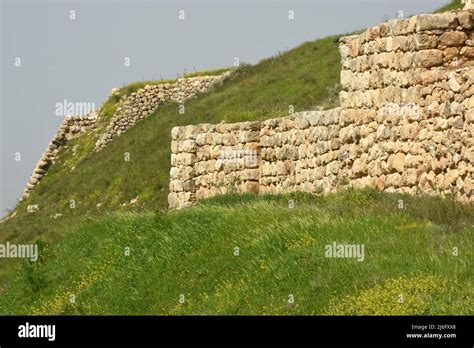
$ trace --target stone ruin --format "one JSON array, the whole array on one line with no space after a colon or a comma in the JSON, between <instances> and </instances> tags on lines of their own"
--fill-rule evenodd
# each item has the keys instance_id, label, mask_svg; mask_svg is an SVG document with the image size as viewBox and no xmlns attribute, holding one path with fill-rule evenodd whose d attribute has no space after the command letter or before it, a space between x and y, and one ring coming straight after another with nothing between
<instances>
[{"instance_id":1,"label":"stone ruin","mask_svg":"<svg viewBox=\"0 0 474 348\"><path fill-rule=\"evenodd\" d=\"M472 202L474 198L474 60L473 11L457 11L438 14L423 14L406 19L394 19L370 28L361 34L340 38L340 51L342 61L340 107L332 110L299 112L290 116L255 122L189 125L172 129L170 184L168 200L170 208L180 208L192 205L199 199L233 191L272 194L300 191L319 193L331 192L347 186L358 187L371 186L387 192L441 194L454 194L462 202Z\"/></svg>"}]
</instances>

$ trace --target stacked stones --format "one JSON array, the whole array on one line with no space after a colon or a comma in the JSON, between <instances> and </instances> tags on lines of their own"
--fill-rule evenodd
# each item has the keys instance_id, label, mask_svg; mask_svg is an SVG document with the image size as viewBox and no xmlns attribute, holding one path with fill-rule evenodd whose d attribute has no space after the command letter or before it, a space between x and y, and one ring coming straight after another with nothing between
<instances>
[{"instance_id":1,"label":"stacked stones","mask_svg":"<svg viewBox=\"0 0 474 348\"><path fill-rule=\"evenodd\" d=\"M198 93L206 90L216 81L229 75L231 72L226 72L218 76L202 76L191 78L179 78L176 83L167 83L159 85L148 85L120 101L116 113L113 117L105 132L97 142L95 148L96 152L106 146L114 137L119 135L131 127L139 120L144 118L152 113L159 105L168 100L180 103L185 101ZM73 139L91 130L96 130L98 116L97 112L92 112L84 117L74 116L66 116L63 122L35 167L31 176L22 195L21 200L27 197L33 189L46 174L46 172L68 140ZM118 89L114 89L111 94L116 93Z\"/></svg>"},{"instance_id":2,"label":"stacked stones","mask_svg":"<svg viewBox=\"0 0 474 348\"><path fill-rule=\"evenodd\" d=\"M94 129L96 128L97 112L92 112L83 117L78 117L66 116L63 121L63 122L46 149L37 163L22 195L22 199L26 198L34 188L46 174L49 167L55 160L58 154L68 140L74 139L82 134Z\"/></svg>"},{"instance_id":3,"label":"stacked stones","mask_svg":"<svg viewBox=\"0 0 474 348\"><path fill-rule=\"evenodd\" d=\"M249 192L258 192L259 184L259 156L258 152L260 133L260 122L241 122L243 123L213 125L203 124L196 126L176 127L172 128L171 160L169 205L173 208L181 208L191 205L195 200L212 196L221 193L227 193L235 189L242 193Z\"/></svg>"},{"instance_id":4,"label":"stacked stones","mask_svg":"<svg viewBox=\"0 0 474 348\"><path fill-rule=\"evenodd\" d=\"M340 180L338 176L340 167L339 156L339 143L338 136L340 128L338 124L340 108L331 110L302 112L288 117L264 121L260 132L261 158L259 188L260 193L270 193L274 194L295 191L301 191L317 193L328 192L337 187Z\"/></svg>"},{"instance_id":5,"label":"stacked stones","mask_svg":"<svg viewBox=\"0 0 474 348\"><path fill-rule=\"evenodd\" d=\"M344 90L340 93L341 108L326 111L306 112L252 124L253 131L260 129L258 136L253 134L250 145L259 152L257 185L255 166L251 168L251 190L239 187L242 192L279 193L300 190L310 192L328 192L347 185L356 187L371 186L389 192L441 194L453 193L463 202L474 201L474 79L473 60L474 56L473 11L461 11L434 15L421 15L406 19L393 20L369 29L360 35L342 38L340 48L342 59L341 83ZM172 209L190 205L196 200L219 193L227 178L236 178L239 186L250 168L237 171L225 168L216 158L223 145L237 149L246 145L247 129L240 124L175 127L172 132L172 162L169 204Z\"/></svg>"},{"instance_id":6,"label":"stacked stones","mask_svg":"<svg viewBox=\"0 0 474 348\"><path fill-rule=\"evenodd\" d=\"M98 151L104 147L116 137L119 136L134 125L138 121L150 115L160 105L165 102L170 101L182 103L195 95L208 89L211 84L223 77L223 75L218 76L202 76L190 78L180 78L174 83L167 83L155 85L148 85L127 97L117 109L115 113L101 138L96 142L95 151Z\"/></svg>"},{"instance_id":7,"label":"stacked stones","mask_svg":"<svg viewBox=\"0 0 474 348\"><path fill-rule=\"evenodd\" d=\"M85 116L66 116L63 122L55 136L52 141L53 143L57 139L71 140L87 132L96 128L98 113L94 111Z\"/></svg>"},{"instance_id":8,"label":"stacked stones","mask_svg":"<svg viewBox=\"0 0 474 348\"><path fill-rule=\"evenodd\" d=\"M344 90L340 93L341 108L339 139L342 145L341 151L346 157L341 167L342 175L348 177L353 186L375 186L382 190L412 193L423 192L433 194L455 193L462 201L472 201L474 153L473 123L474 101L474 73L472 65L474 55L473 12L462 11L431 15L421 15L402 20L393 20L368 29L364 34L341 39L341 52L343 69L340 80Z\"/></svg>"}]
</instances>

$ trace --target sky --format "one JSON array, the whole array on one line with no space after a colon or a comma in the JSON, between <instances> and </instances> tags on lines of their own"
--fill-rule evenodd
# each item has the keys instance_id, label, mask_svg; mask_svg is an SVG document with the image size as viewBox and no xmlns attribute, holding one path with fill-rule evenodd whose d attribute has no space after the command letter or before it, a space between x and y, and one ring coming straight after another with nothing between
<instances>
[{"instance_id":1,"label":"sky","mask_svg":"<svg viewBox=\"0 0 474 348\"><path fill-rule=\"evenodd\" d=\"M186 71L209 69L232 66L236 56L242 62L254 64L262 59L295 47L304 42L334 34L350 33L401 15L407 17L417 13L430 12L444 4L447 0L241 0L146 1L142 0L126 1L97 0L87 1L0 0L0 66L0 218L16 204L36 163L60 125L64 116L56 113L56 105L65 101L100 106L110 93L111 89L134 81L175 78ZM294 19L289 18L289 11L293 11ZM125 66L127 57L130 64Z\"/></svg>"}]
</instances>

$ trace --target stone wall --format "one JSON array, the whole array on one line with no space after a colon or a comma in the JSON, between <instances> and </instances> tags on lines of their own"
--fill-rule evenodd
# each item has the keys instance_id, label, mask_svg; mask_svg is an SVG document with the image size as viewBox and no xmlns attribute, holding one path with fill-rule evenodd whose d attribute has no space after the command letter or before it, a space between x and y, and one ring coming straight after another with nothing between
<instances>
[{"instance_id":1,"label":"stone wall","mask_svg":"<svg viewBox=\"0 0 474 348\"><path fill-rule=\"evenodd\" d=\"M172 151L171 160L172 168L170 172L170 189L169 202L172 207L183 207L189 205L196 200L212 196L219 193L226 193L234 189L246 192L258 192L259 182L259 168L258 151L260 135L260 122L243 122L242 123L213 125L209 124L203 124L196 126L174 127L172 131Z\"/></svg>"},{"instance_id":2,"label":"stone wall","mask_svg":"<svg viewBox=\"0 0 474 348\"><path fill-rule=\"evenodd\" d=\"M168 101L183 103L197 94L205 91L214 83L228 76L232 72L228 71L220 75L212 76L202 76L186 78L179 78L175 83L166 83L155 85L147 85L128 96L122 98L115 113L112 117L104 132L96 135L98 139L94 151L98 151L106 146L116 137L122 134L137 122L152 114L159 106ZM30 193L46 174L48 169L54 162L58 154L67 141L90 131L97 132L97 121L100 116L100 112L93 112L84 117L74 116L66 116L62 124L38 162L35 166L20 200L28 197ZM118 89L112 89L112 94L117 93Z\"/></svg>"},{"instance_id":3,"label":"stone wall","mask_svg":"<svg viewBox=\"0 0 474 348\"><path fill-rule=\"evenodd\" d=\"M229 181L241 192L280 193L300 190L310 192L328 192L348 185L357 187L370 186L389 192L441 194L454 193L462 201L474 201L474 71L472 67L474 54L473 11L460 11L434 15L421 15L406 19L393 20L368 29L363 34L341 38L340 45L342 63L340 103L341 107L333 110L304 112L282 118L252 123L252 135L247 143L248 123L177 127L173 129L172 162L169 204L172 209L192 205L197 199L229 191ZM224 156L220 160L216 157L229 146L233 149L250 148L257 153L256 166L244 166L234 169L229 162L236 162Z\"/></svg>"},{"instance_id":4,"label":"stone wall","mask_svg":"<svg viewBox=\"0 0 474 348\"><path fill-rule=\"evenodd\" d=\"M75 138L89 131L93 131L96 126L97 116L97 112L93 112L83 117L78 117L66 116L63 121L59 129L56 133L34 168L33 173L30 177L22 194L21 200L29 196L30 193L46 174L48 169L54 162L58 154L67 141Z\"/></svg>"},{"instance_id":5,"label":"stone wall","mask_svg":"<svg viewBox=\"0 0 474 348\"><path fill-rule=\"evenodd\" d=\"M339 133L341 128L339 124L340 108L331 110L302 112L288 117L272 119L262 122L260 137L260 167L259 192L272 194L296 191L302 191L315 193L328 192L341 185L341 175L340 146Z\"/></svg>"},{"instance_id":6,"label":"stone wall","mask_svg":"<svg viewBox=\"0 0 474 348\"><path fill-rule=\"evenodd\" d=\"M474 108L474 71L472 66L474 54L473 12L461 11L432 15L421 15L402 20L392 20L369 29L361 35L342 38L340 51L342 59L341 83L344 90L340 93L341 111L340 120L341 130L339 137L342 144L340 151L348 156L340 169L350 174L352 185L371 185L386 191L441 193L453 192L463 200L472 200L472 175L474 160L473 116Z\"/></svg>"},{"instance_id":7,"label":"stone wall","mask_svg":"<svg viewBox=\"0 0 474 348\"><path fill-rule=\"evenodd\" d=\"M201 76L189 78L180 78L174 83L166 83L154 85L148 85L140 89L135 93L133 93L121 102L106 129L106 130L96 142L95 151L98 151L104 147L116 137L122 134L140 120L150 115L162 104L168 101L181 103L201 92L205 91L215 82L230 74L227 72L222 75L212 76Z\"/></svg>"}]
</instances>

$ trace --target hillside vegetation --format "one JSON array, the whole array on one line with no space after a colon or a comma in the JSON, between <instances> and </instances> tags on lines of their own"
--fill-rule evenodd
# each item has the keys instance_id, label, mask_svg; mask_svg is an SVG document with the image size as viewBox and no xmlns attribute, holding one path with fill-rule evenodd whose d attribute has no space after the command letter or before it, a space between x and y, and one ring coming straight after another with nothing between
<instances>
[{"instance_id":1,"label":"hillside vegetation","mask_svg":"<svg viewBox=\"0 0 474 348\"><path fill-rule=\"evenodd\" d=\"M320 105L332 107L338 103L337 93L340 70L340 58L338 50L338 37L330 37L303 44L292 50L262 61L254 66L244 65L234 70L231 76L208 92L186 102L184 115L179 113L178 104L171 102L159 107L152 115L137 124L98 153L93 152L94 145L106 123L100 119L110 119L120 98L133 92L145 85L142 81L122 87L118 94L109 98L101 108L99 119L98 133L89 133L68 142L44 178L27 199L17 205L15 217L0 224L0 241L25 242L40 239L48 243L53 243L61 239L72 227L80 224L86 217L103 215L113 211L158 211L167 207L170 161L171 128L175 126L207 122L218 123L222 121L230 122L262 119L289 114L289 106L293 105L295 111L307 110ZM16 260L0 260L0 289L8 286L9 280L15 277ZM33 214L26 212L29 204L39 204L40 210ZM126 152L130 154L130 161L123 160ZM137 202L131 206L130 201L136 198ZM159 81L149 81L149 83L162 83Z\"/></svg>"},{"instance_id":2,"label":"hillside vegetation","mask_svg":"<svg viewBox=\"0 0 474 348\"><path fill-rule=\"evenodd\" d=\"M452 200L426 197L403 197L411 202L404 211L396 210L398 195L380 194L373 191L351 191L325 197L296 195L297 209L288 210L288 196L263 197L243 196L226 196L207 201L193 208L178 212L166 212L169 179L171 128L179 125L257 120L287 115L292 105L296 111L337 106L340 68L337 35L305 43L294 49L262 61L254 66L244 65L234 69L231 75L211 90L186 102L185 114L180 114L176 103L167 103L96 154L92 150L101 130L113 114L121 97L129 95L148 83L156 84L164 81L139 82L124 86L101 106L98 133L89 133L69 142L41 182L27 199L17 205L14 217L0 223L0 242L36 242L42 246L41 259L36 263L0 258L0 314L33 313L199 314L342 313L348 308L357 313L375 313L377 307L353 308L348 303L363 303L377 294L391 296L398 291L428 294L421 304L417 301L417 313L465 313L472 309L472 241L473 207L460 205ZM320 249L332 241L365 244L367 249L366 261L326 259ZM408 306L383 308L384 313L406 313ZM28 204L38 204L40 208L37 213L27 213ZM450 251L457 246L463 246L460 255L454 258ZM286 304L289 294L295 294L295 305ZM183 305L176 301L181 293L187 299ZM242 250L239 257L232 255L236 245ZM69 302L71 293L77 297L76 305ZM443 10L452 9L460 3L456 1ZM131 249L130 257L123 254L126 247ZM124 153L129 153L131 161L124 161ZM224 70L196 73L217 74Z\"/></svg>"},{"instance_id":3,"label":"hillside vegetation","mask_svg":"<svg viewBox=\"0 0 474 348\"><path fill-rule=\"evenodd\" d=\"M228 314L232 315L255 314L356 314L360 315L449 314L474 314L473 239L474 207L460 204L448 199L414 197L383 193L368 189L346 191L326 196L303 194L280 196L221 196L201 203L193 208L180 211L137 214L116 214L102 219L93 219L70 233L57 245L43 248L40 261L24 264L17 280L0 298L0 314L45 314ZM325 245L340 244L363 244L365 250L363 259L325 257ZM404 201L404 208L400 209L399 199ZM289 203L290 198L295 203L291 210Z\"/></svg>"},{"instance_id":4,"label":"hillside vegetation","mask_svg":"<svg viewBox=\"0 0 474 348\"><path fill-rule=\"evenodd\" d=\"M157 109L155 113L135 126L98 153L91 152L96 138L93 133L70 141L48 173L28 199L18 205L17 216L0 226L0 238L29 238L49 232L53 214L62 214L53 224L58 224L70 218L119 209L121 204L129 202L138 195L138 203L129 209L138 211L164 209L167 204L170 162L170 134L172 126L209 122L218 123L222 121L231 122L269 118L288 114L290 105L294 106L295 111L304 110L327 103L331 106L337 102L337 92L331 92L338 81L340 69L338 47L338 37L330 37L301 45L293 50L265 60L254 66L245 65L235 70L232 76L210 91L185 103L185 114L180 114L177 103L169 103ZM40 204L40 212L28 215L26 208L28 204ZM130 162L124 160L124 152L130 153ZM75 200L75 209L70 209L70 200ZM137 89L125 87L128 94ZM111 109L109 100L104 110ZM96 204L102 204L98 212Z\"/></svg>"},{"instance_id":5,"label":"hillside vegetation","mask_svg":"<svg viewBox=\"0 0 474 348\"><path fill-rule=\"evenodd\" d=\"M461 0L451 0L451 2L450 2L444 6L443 6L436 11L434 12L438 13L455 10L459 10L463 8L464 5L461 2Z\"/></svg>"}]
</instances>

